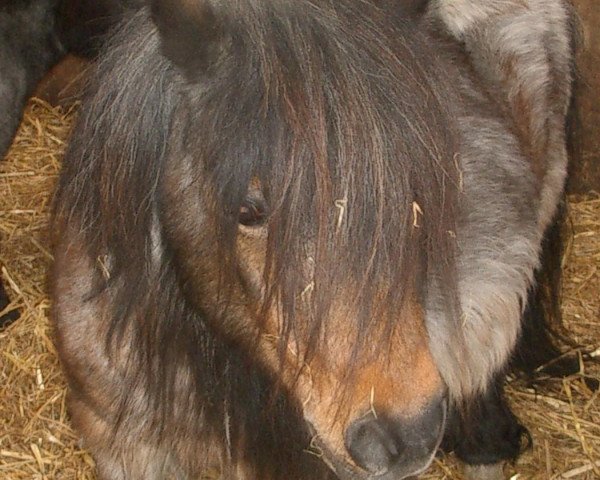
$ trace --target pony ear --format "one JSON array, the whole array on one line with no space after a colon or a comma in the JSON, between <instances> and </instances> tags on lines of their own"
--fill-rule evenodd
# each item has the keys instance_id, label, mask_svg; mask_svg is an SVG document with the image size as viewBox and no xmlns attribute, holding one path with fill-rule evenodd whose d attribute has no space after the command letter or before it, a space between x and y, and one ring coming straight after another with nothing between
<instances>
[{"instance_id":1,"label":"pony ear","mask_svg":"<svg viewBox=\"0 0 600 480\"><path fill-rule=\"evenodd\" d=\"M188 80L195 80L207 71L218 58L224 36L223 24L217 17L210 0L151 0L151 16L160 34L163 53L170 61L182 71Z\"/></svg>"}]
</instances>

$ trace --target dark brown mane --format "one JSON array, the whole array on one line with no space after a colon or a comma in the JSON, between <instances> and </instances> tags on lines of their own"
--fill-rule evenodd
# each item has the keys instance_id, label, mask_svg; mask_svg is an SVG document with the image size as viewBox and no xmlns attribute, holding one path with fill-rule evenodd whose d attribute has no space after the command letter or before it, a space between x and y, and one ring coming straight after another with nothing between
<instances>
[{"instance_id":1,"label":"dark brown mane","mask_svg":"<svg viewBox=\"0 0 600 480\"><path fill-rule=\"evenodd\" d=\"M351 274L363 288L357 301L364 310L355 330L364 336L375 317L366 303L378 286L373 278L389 280L388 302L399 304L422 266L435 267L445 276L451 272L454 191L456 186L452 139L447 136L448 114L440 105L441 80L426 65L425 39L416 25L410 26L402 11L361 4L359 9L351 2L336 2L335 7L316 2L247 2L248 12L236 12L235 17L245 19L234 27L217 71L200 99L193 103L191 117L198 129L191 135L188 150L202 152L220 191L224 211L236 212L252 176L258 176L272 206L270 236L270 263L276 287L290 313L297 296L306 286L293 284L303 277L297 269L307 256L303 245L307 236L317 238L314 255L319 270L314 287L315 324L326 318L327 300L341 280ZM293 328L293 318L288 314L288 331ZM314 325L314 335L318 337L319 325Z\"/></svg>"},{"instance_id":2,"label":"dark brown mane","mask_svg":"<svg viewBox=\"0 0 600 480\"><path fill-rule=\"evenodd\" d=\"M102 255L109 251L114 255L113 268L126 284L138 285L146 264L131 250L150 243L152 205L157 201L155 187L162 168L166 144L178 136L186 151L197 152L198 172L211 175L221 201L224 245L233 246L237 211L252 177L259 177L271 208L270 225L270 263L276 288L291 312L296 296L305 286L293 284L300 276L296 268L306 256L302 239L316 234L315 323L321 323L333 287L349 274L363 286L358 303L374 296L372 278L388 279L387 300L398 305L418 274L424 289L423 267L433 275L451 275L456 181L453 140L448 134L449 115L438 100L444 89L437 73L428 67L427 38L404 19L402 10L363 4L358 12L352 2L336 2L335 6L305 0L301 2L239 2L219 13L228 21L229 9L246 8L243 15L238 12L218 68L209 77L195 80L203 85L200 96L182 82L158 55L156 35L142 13L123 28L119 36L133 35L137 42L116 41L120 46L109 53L98 67L99 84L81 123L91 125L99 132L88 145L81 145L75 132L70 158L79 158L83 164L65 167L79 169L78 182L61 186L59 194L78 199L69 215L83 215L93 250ZM356 330L361 338L376 318L365 304ZM187 118L189 131L169 131L175 109ZM101 183L93 180L118 171L120 176ZM293 317L287 314L287 333L293 330ZM320 324L311 331L318 336Z\"/></svg>"}]
</instances>

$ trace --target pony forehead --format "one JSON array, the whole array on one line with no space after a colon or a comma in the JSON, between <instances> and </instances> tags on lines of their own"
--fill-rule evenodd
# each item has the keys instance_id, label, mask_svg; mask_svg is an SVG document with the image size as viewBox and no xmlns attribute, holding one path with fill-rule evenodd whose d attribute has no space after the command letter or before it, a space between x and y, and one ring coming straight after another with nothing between
<instances>
[{"instance_id":1,"label":"pony forehead","mask_svg":"<svg viewBox=\"0 0 600 480\"><path fill-rule=\"evenodd\" d=\"M243 167L252 155L259 157L258 163L267 168L261 174L264 182L270 180L270 170L278 169L299 156L325 159L330 164L323 170L344 175L345 163L363 162L365 176L379 159L388 159L392 175L399 156L412 157L418 162L422 156L438 157L435 161L449 164L456 137L447 109L448 101L439 99L448 90L436 71L434 55L427 46L426 38L413 27L380 14L380 25L370 20L356 23L351 15L342 13L349 2L334 6L329 2L299 1L316 7L301 15L269 16L269 10L290 6L289 2L234 2L221 7L226 10L260 5L260 22L241 17L233 29L236 38L226 49L213 78L206 80L192 97L199 101L196 117L209 128L203 128L212 138L202 138L203 143L213 141L229 151L220 153L234 158ZM224 137L215 139L216 130ZM189 135L196 136L197 132L192 129ZM292 6L289 11L295 11L300 7Z\"/></svg>"},{"instance_id":2,"label":"pony forehead","mask_svg":"<svg viewBox=\"0 0 600 480\"><path fill-rule=\"evenodd\" d=\"M274 251L283 261L303 256L303 248L294 244L301 236L321 234L321 251L329 251L328 262L338 261L339 271L343 264L355 266L362 276L369 268L388 273L389 258L403 258L421 235L430 240L432 251L448 252L446 232L454 229L454 191L457 174L454 158L456 138L447 108L452 95L445 95L447 87L435 71L435 59L423 33L396 18L399 13L367 2L366 8L374 10L362 20L356 16L352 2L316 2L306 0L293 5L288 2L234 2L218 6L236 20L231 41L212 78L204 79L190 108L197 123L188 127L192 154L207 165L224 211L236 212L253 178L259 179L271 211L280 215L277 239L290 247ZM397 262L398 268L416 269L419 258ZM250 8L259 19L238 15L241 8ZM272 16L275 10L286 7L286 14ZM313 6L302 13L302 4Z\"/></svg>"}]
</instances>

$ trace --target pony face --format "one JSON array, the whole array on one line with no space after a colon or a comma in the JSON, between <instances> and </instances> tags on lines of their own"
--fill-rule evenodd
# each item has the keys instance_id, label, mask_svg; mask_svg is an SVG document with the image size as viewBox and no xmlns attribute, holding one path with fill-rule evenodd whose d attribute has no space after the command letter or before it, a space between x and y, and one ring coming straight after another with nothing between
<instances>
[{"instance_id":1,"label":"pony face","mask_svg":"<svg viewBox=\"0 0 600 480\"><path fill-rule=\"evenodd\" d=\"M304 234L296 244L303 256L288 268L279 261L290 261L280 243L271 244L278 236L277 225L259 182L252 182L231 221L236 223L231 246L223 243L224 220L214 196L215 186L198 179L182 186L182 179L195 178L190 173L183 175L174 161L170 166L165 193L165 207L177 205L185 215L171 215L165 222L167 243L175 249L175 258L189 301L204 314L213 328L265 367L297 405L301 405L302 413L313 434L313 446L319 449L341 478L366 478L370 475L393 478L416 473L428 465L443 436L447 404L445 387L431 354L421 306L416 291L403 296L400 308L389 308L389 285L384 278L377 290L363 287L372 297L365 298L358 276L347 265L345 278L325 276L328 282L335 282L335 288L320 287L319 268L329 262L315 260L317 240L314 235ZM325 304L319 302L320 288L328 295ZM309 222L309 232L317 227Z\"/></svg>"},{"instance_id":2,"label":"pony face","mask_svg":"<svg viewBox=\"0 0 600 480\"><path fill-rule=\"evenodd\" d=\"M414 61L414 76L405 79L414 89L398 84L392 71L406 67L399 59L409 47L403 41L383 46L369 30L374 45L355 57L342 56L337 48L356 49L357 38L339 34L337 23L327 16L306 22L289 4L282 13L262 6L247 12L263 30L256 33L234 25L230 16L207 3L187 15L196 23L181 19L194 34L188 39L194 46L207 30L212 36L196 51L188 45L176 45L159 7L154 10L166 51L180 70L180 98L159 191L159 219L187 298L219 333L266 368L298 406L313 433L313 442L341 478L401 478L427 467L443 436L448 391L434 360L425 323L424 301L430 272L449 274L452 262L452 139L448 128L434 130L430 128L447 117L430 88L431 82L420 61ZM364 71L381 72L378 77L355 71L362 62ZM187 50L203 53L182 60ZM413 94L423 98L421 103L408 100ZM351 8L343 15L360 15ZM330 41L343 38L342 47Z\"/></svg>"},{"instance_id":3,"label":"pony face","mask_svg":"<svg viewBox=\"0 0 600 480\"><path fill-rule=\"evenodd\" d=\"M545 68L531 69L522 45L531 45L538 61L567 65L565 51L547 55L546 29L526 29L528 42L506 43L505 28L525 25L511 19L538 15L503 2L502 22L481 29L450 24L455 11L442 2L271 1L263 0L199 1L157 0L133 16L116 37L114 51L106 52L74 134L58 191L55 221L59 229L55 289L59 350L77 398L71 408L106 478L159 478L166 471L195 478L216 465L226 478L330 478L325 466L306 459L309 439L320 458L342 479L396 480L418 473L428 465L443 436L475 431L467 444L489 425L487 401L514 427L498 392L492 391L478 404L493 378L498 378L519 333L520 317L537 263L541 235L559 186L565 160L558 91L566 104L570 89L539 78L533 97L518 73L541 75ZM518 455L521 428L499 428L494 436L509 447L473 461L486 464ZM474 414L453 420L478 426L445 421L449 403ZM532 125L523 98L548 115ZM501 52L515 70L498 69L496 52ZM547 152L552 167L544 178L539 172ZM552 18L561 24L562 3L556 1ZM150 447L147 451L130 451L142 437ZM556 108L544 106L549 97L558 101Z\"/></svg>"}]
</instances>

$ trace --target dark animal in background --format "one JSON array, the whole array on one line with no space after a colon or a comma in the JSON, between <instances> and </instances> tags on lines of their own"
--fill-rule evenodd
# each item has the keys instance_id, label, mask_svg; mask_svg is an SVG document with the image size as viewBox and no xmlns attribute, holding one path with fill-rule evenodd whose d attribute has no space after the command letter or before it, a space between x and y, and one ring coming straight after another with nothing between
<instances>
[{"instance_id":1,"label":"dark animal in background","mask_svg":"<svg viewBox=\"0 0 600 480\"><path fill-rule=\"evenodd\" d=\"M96 56L107 33L119 20L127 9L136 4L142 4L140 0L88 0L84 1L68 0L12 0L0 3L0 159L4 157L11 144L21 119L26 102L44 75L67 53L73 53L89 59ZM7 325L19 317L16 310L0 317L0 325ZM5 291L0 283L0 312L10 303Z\"/></svg>"},{"instance_id":2,"label":"dark animal in background","mask_svg":"<svg viewBox=\"0 0 600 480\"><path fill-rule=\"evenodd\" d=\"M53 0L21 0L4 2L0 6L0 159L4 157L12 141L21 119L25 103L37 83L47 71L64 53L56 32L54 9L57 2ZM17 310L13 310L0 317L0 324L4 326L16 320L19 315ZM9 300L0 278L0 312L8 306Z\"/></svg>"},{"instance_id":3,"label":"dark animal in background","mask_svg":"<svg viewBox=\"0 0 600 480\"><path fill-rule=\"evenodd\" d=\"M0 4L0 110L4 113L0 119L0 156L4 156L12 140L21 118L25 103L42 77L68 52L90 58L96 56L103 39L112 26L116 24L128 6L136 3L131 0L76 1L72 0L13 0Z\"/></svg>"},{"instance_id":4,"label":"dark animal in background","mask_svg":"<svg viewBox=\"0 0 600 480\"><path fill-rule=\"evenodd\" d=\"M144 0L61 0L57 12L57 28L62 43L67 51L85 58L95 58L102 47L106 36L128 11L144 4Z\"/></svg>"},{"instance_id":5,"label":"dark animal in background","mask_svg":"<svg viewBox=\"0 0 600 480\"><path fill-rule=\"evenodd\" d=\"M501 463L519 456L525 431L503 400L502 375L521 331L521 318L539 261L542 240L561 199L566 168L565 123L570 100L573 66L570 7L562 0L385 2L373 1L155 0L125 22L98 64L69 146L56 197L53 296L59 351L69 381L71 418L96 460L100 479L196 478L216 468L225 479L353 479L394 480L416 475L428 467L440 444L457 452L472 479L502 479Z\"/></svg>"},{"instance_id":6,"label":"dark animal in background","mask_svg":"<svg viewBox=\"0 0 600 480\"><path fill-rule=\"evenodd\" d=\"M57 33L55 10L58 3L56 0L20 0L4 2L0 6L0 112L0 157L4 156L11 143L21 118L25 102L37 83L51 66L65 53Z\"/></svg>"}]
</instances>

